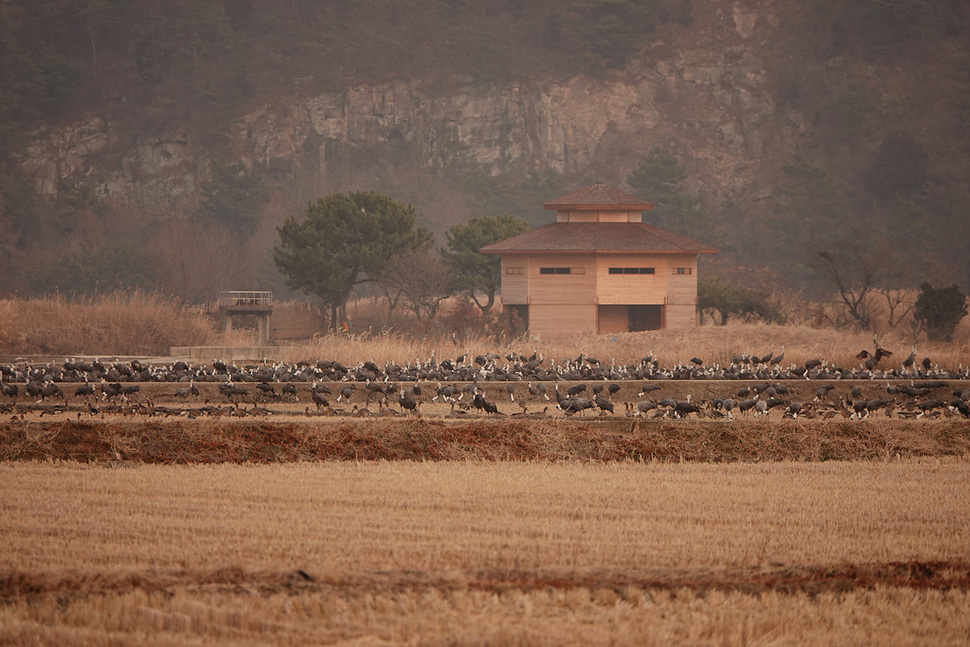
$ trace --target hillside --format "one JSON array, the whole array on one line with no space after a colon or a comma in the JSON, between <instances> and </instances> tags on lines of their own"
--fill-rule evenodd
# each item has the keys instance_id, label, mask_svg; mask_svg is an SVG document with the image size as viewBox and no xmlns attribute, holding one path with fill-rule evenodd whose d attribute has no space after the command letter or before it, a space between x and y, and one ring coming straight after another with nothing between
<instances>
[{"instance_id":1,"label":"hillside","mask_svg":"<svg viewBox=\"0 0 970 647\"><path fill-rule=\"evenodd\" d=\"M891 258L903 288L925 281L970 285L970 262L964 252L970 205L970 58L966 11L954 0L855 3L685 0L585 0L572 2L427 0L419 3L213 0L167 2L101 0L28 2L21 0L0 7L0 292L95 291L119 287L156 287L194 302L224 287L285 289L269 258L279 222L331 191L374 189L412 203L443 244L446 227L472 216L512 213L536 225L548 221L540 203L592 180L675 197L651 214L658 223L721 248L712 273L750 286L756 275L776 284L804 287L813 279L806 262L819 248ZM686 171L678 187L629 186L635 168L657 177L666 159Z\"/></svg>"}]
</instances>

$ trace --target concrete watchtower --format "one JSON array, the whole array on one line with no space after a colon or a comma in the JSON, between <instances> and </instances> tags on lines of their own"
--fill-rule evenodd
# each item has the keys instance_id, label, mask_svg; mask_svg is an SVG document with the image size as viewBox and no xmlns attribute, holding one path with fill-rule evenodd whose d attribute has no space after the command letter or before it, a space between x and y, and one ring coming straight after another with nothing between
<instances>
[{"instance_id":1,"label":"concrete watchtower","mask_svg":"<svg viewBox=\"0 0 970 647\"><path fill-rule=\"evenodd\" d=\"M256 316L257 345L267 345L270 340L270 322L273 309L273 296L271 291L224 291L219 294L219 309L221 316L222 331L227 332L232 329L235 316Z\"/></svg>"}]
</instances>

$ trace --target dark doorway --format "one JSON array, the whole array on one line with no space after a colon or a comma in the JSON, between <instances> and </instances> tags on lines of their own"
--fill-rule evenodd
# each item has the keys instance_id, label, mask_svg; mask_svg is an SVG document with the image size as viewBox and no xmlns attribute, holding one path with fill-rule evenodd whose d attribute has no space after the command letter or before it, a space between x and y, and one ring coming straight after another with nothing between
<instances>
[{"instance_id":1,"label":"dark doorway","mask_svg":"<svg viewBox=\"0 0 970 647\"><path fill-rule=\"evenodd\" d=\"M663 328L663 305L629 305L629 312L630 332L640 331L657 330Z\"/></svg>"},{"instance_id":2,"label":"dark doorway","mask_svg":"<svg viewBox=\"0 0 970 647\"><path fill-rule=\"evenodd\" d=\"M515 333L520 333L528 330L529 324L529 305L508 305L509 315L509 323Z\"/></svg>"}]
</instances>

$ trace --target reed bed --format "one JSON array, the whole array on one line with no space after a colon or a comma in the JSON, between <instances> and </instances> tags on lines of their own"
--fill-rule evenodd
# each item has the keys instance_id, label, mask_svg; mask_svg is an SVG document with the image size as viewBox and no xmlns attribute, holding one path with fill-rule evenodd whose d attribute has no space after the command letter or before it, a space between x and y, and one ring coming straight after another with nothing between
<instances>
[{"instance_id":1,"label":"reed bed","mask_svg":"<svg viewBox=\"0 0 970 647\"><path fill-rule=\"evenodd\" d=\"M802 464L404 463L340 463L263 466L150 466L112 470L70 463L8 463L0 465L5 550L0 553L0 644L220 644L259 643L557 645L964 644L970 628L966 610L970 597L969 462L935 460Z\"/></svg>"},{"instance_id":2,"label":"reed bed","mask_svg":"<svg viewBox=\"0 0 970 647\"><path fill-rule=\"evenodd\" d=\"M583 356L608 364L612 362L619 364L639 363L643 358L652 356L663 366L686 364L696 357L708 365L727 365L735 358L746 353L760 357L784 353L784 366L818 358L843 367L858 367L861 362L855 356L863 349L874 351L873 334L806 326L738 323L725 326L702 326L686 330L667 330L609 335L593 335L554 340L509 339L492 335L470 336L457 345L450 337L427 339L395 334L325 335L314 339L304 346L285 347L280 358L286 361L314 361L322 358L336 360L348 365L367 360L383 363L451 359L464 355L468 361L481 354L498 355L500 362L507 362L506 354L530 356L540 352L548 362L560 363ZM928 356L933 364L946 368L970 365L970 334L961 330L953 343L920 342L915 348L910 338L903 335L883 335L878 340L879 345L894 353L880 364L880 368L900 368L902 361L915 349L919 361Z\"/></svg>"},{"instance_id":3,"label":"reed bed","mask_svg":"<svg viewBox=\"0 0 970 647\"><path fill-rule=\"evenodd\" d=\"M213 343L216 338L214 321L203 313L186 307L174 300L157 294L134 291L113 293L96 297L70 298L59 294L29 299L9 298L0 300L0 354L24 354L91 355L97 356L118 355L152 356L167 355L172 345L203 345Z\"/></svg>"},{"instance_id":4,"label":"reed bed","mask_svg":"<svg viewBox=\"0 0 970 647\"><path fill-rule=\"evenodd\" d=\"M321 334L319 313L306 302L279 303L278 333L289 335L317 330L305 344L281 346L278 356L285 361L313 361L330 358L351 366L366 359L382 363L402 363L488 354L497 356L542 354L548 362L562 362L582 356L595 358L604 363L636 363L650 355L666 366L689 363L695 357L710 365L724 365L745 353L760 356L785 352L785 366L819 358L841 366L859 366L855 356L861 349L874 350L873 334L809 326L735 322L725 326L706 325L686 330L668 330L609 335L591 335L562 339L535 340L502 332L490 334L463 329L456 338L449 334L422 336L397 332L368 332L356 334ZM0 299L0 353L29 355L100 356L118 355L165 356L172 346L252 346L256 332L247 328L218 333L216 319L199 308L189 307L162 295L135 291L83 298L69 298L61 294L29 299ZM964 321L958 328L953 343L918 342L917 362L928 356L933 364L947 368L970 365L970 322ZM879 336L879 345L895 353L879 367L896 369L914 348L912 336L901 328Z\"/></svg>"}]
</instances>

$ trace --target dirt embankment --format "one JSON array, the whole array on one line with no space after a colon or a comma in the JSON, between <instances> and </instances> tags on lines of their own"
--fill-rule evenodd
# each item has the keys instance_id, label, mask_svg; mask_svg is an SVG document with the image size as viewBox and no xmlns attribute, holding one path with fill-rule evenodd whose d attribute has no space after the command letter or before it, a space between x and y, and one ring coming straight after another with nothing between
<instances>
[{"instance_id":1,"label":"dirt embankment","mask_svg":"<svg viewBox=\"0 0 970 647\"><path fill-rule=\"evenodd\" d=\"M497 592L586 588L592 590L611 589L619 593L631 588L671 590L688 589L703 593L715 590L759 594L767 592L820 594L827 592L844 592L881 586L912 589L963 590L970 588L970 565L963 562L912 561L818 566L778 566L766 568L703 570L696 571L669 569L621 569L517 571L493 569L470 572L453 571L446 574L418 571L391 571L351 573L337 576L300 570L293 572L252 572L237 568L226 568L205 572L178 570L118 571L107 573L0 571L0 600L51 595L82 598L87 596L124 593L137 589L153 592L170 592L181 589L237 594L241 588L264 595L344 592L356 594L377 594L390 590L437 590L441 592L470 589Z\"/></svg>"},{"instance_id":2,"label":"dirt embankment","mask_svg":"<svg viewBox=\"0 0 970 647\"><path fill-rule=\"evenodd\" d=\"M543 419L454 421L409 419L283 421L150 419L134 421L96 421L74 420L31 422L10 420L0 423L0 461L65 460L110 464L141 463L255 463L339 460L451 460L524 461L592 460L603 461L640 460L721 462L794 460L798 461L863 460L970 454L970 424L960 418L942 420L816 421L661 421L622 419L588 421Z\"/></svg>"}]
</instances>

